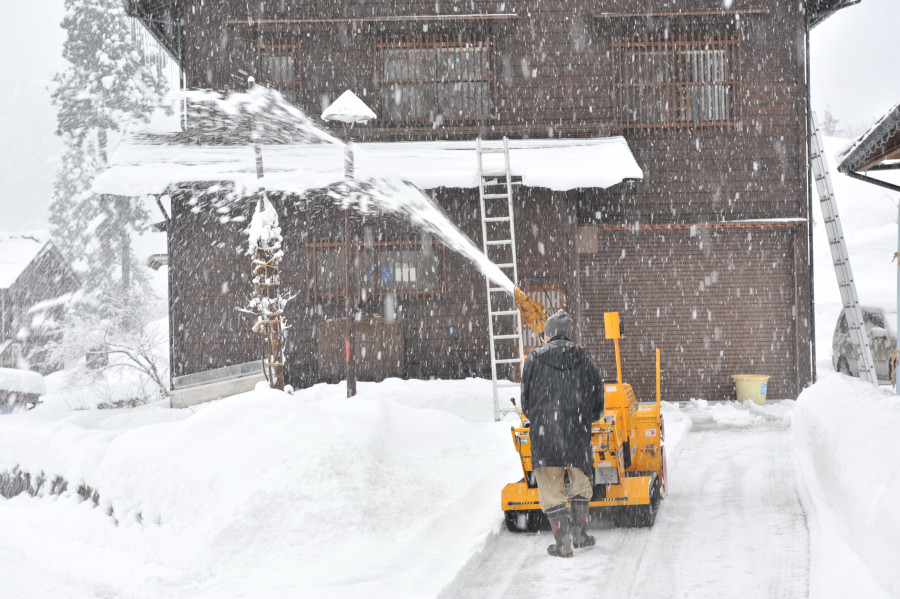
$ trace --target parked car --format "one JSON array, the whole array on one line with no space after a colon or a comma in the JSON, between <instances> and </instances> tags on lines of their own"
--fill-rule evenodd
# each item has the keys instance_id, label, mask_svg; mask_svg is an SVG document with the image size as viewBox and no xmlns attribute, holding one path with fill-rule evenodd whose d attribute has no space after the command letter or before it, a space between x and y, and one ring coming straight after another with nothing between
<instances>
[{"instance_id":1,"label":"parked car","mask_svg":"<svg viewBox=\"0 0 900 599\"><path fill-rule=\"evenodd\" d=\"M870 307L862 307L863 323L868 337L877 376L880 381L890 381L892 373L891 356L897 345L896 333L897 327L897 313L887 313L883 309ZM836 371L852 376L859 376L857 361L857 352L850 338L848 323L845 315L842 309L834 331L832 350L832 362Z\"/></svg>"}]
</instances>

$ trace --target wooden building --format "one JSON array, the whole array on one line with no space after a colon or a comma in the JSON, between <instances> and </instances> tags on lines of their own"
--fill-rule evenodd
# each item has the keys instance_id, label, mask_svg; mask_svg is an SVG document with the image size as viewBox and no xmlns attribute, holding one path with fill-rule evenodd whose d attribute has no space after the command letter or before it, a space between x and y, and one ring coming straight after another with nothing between
<instances>
[{"instance_id":1,"label":"wooden building","mask_svg":"<svg viewBox=\"0 0 900 599\"><path fill-rule=\"evenodd\" d=\"M43 347L51 334L44 326L61 317L62 301L55 304L53 300L74 292L80 287L80 281L72 268L44 231L24 233L0 233L0 368L20 368L23 361L30 362L33 368L44 374L58 369L59 365L45 362Z\"/></svg>"},{"instance_id":2,"label":"wooden building","mask_svg":"<svg viewBox=\"0 0 900 599\"><path fill-rule=\"evenodd\" d=\"M309 115L316 115L345 89L353 89L380 117L354 134L367 143L434 143L485 140L594 140L623 136L643 175L614 185L546 186L522 184L516 191L518 269L521 284L545 289L576 317L576 335L606 372L614 371L612 349L603 338L602 312L618 309L626 330L622 360L639 396L649 397L654 386L653 350L661 347L668 400L734 398L730 374L749 372L770 374L769 397L794 397L814 378L807 153L809 28L855 0L734 0L725 10L720 0L653 1L473 0L465 2L359 1L327 5L300 0L259 3L188 0L130 0L126 5L181 63L187 89L243 90L248 75L276 90ZM489 362L484 278L475 267L401 219L369 218L362 223L363 296L359 304L377 338L401 339L390 345L391 360L373 359L360 378L392 375L427 378L486 374ZM259 353L245 316L235 310L249 289L242 231L248 205L223 199L234 191L184 176L164 194L171 201L168 225L173 378L251 360ZM323 365L342 358L327 337L328 323L344 316L342 288L322 274L340 271L334 252L343 232L341 211L315 193L275 197L292 262L284 266L286 285L300 292L289 313L287 381L302 386L336 376ZM471 186L424 186L466 235L480 241L478 194ZM377 275L387 253L421 274L414 285L380 285Z\"/></svg>"}]
</instances>

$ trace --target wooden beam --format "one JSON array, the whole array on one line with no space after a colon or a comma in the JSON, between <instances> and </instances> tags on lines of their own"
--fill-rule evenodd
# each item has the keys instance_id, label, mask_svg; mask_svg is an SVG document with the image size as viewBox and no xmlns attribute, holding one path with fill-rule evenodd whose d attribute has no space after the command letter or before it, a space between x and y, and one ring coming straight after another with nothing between
<instances>
[{"instance_id":1,"label":"wooden beam","mask_svg":"<svg viewBox=\"0 0 900 599\"><path fill-rule=\"evenodd\" d=\"M592 13L595 19L630 18L680 17L715 16L748 15L746 14L767 15L770 13L769 9L746 9L742 10L721 10L699 11L679 11L657 12L627 13L597 12Z\"/></svg>"},{"instance_id":2,"label":"wooden beam","mask_svg":"<svg viewBox=\"0 0 900 599\"><path fill-rule=\"evenodd\" d=\"M795 228L807 223L807 219L799 218L787 219L755 220L694 223L647 224L598 225L597 230L602 231L629 231L633 232L659 230L670 230L711 229L715 230L724 229L766 229Z\"/></svg>"},{"instance_id":3,"label":"wooden beam","mask_svg":"<svg viewBox=\"0 0 900 599\"><path fill-rule=\"evenodd\" d=\"M516 19L520 16L515 13L490 13L488 14L437 15L407 15L397 16L329 18L307 19L239 19L226 20L225 24L236 25L299 24L319 24L352 23L409 22L432 21L490 21Z\"/></svg>"}]
</instances>

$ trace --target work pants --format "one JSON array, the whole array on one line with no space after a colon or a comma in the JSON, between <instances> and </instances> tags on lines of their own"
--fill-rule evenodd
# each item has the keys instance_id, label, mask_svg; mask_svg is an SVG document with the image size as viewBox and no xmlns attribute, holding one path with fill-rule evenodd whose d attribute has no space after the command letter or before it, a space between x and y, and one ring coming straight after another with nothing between
<instances>
[{"instance_id":1,"label":"work pants","mask_svg":"<svg viewBox=\"0 0 900 599\"><path fill-rule=\"evenodd\" d=\"M535 475L538 487L540 507L545 513L554 508L565 505L571 498L577 495L590 500L593 494L593 489L590 479L580 469L572 467L568 468L569 478L569 489L567 495L565 487L565 474L567 469L563 467L545 467L535 469Z\"/></svg>"}]
</instances>

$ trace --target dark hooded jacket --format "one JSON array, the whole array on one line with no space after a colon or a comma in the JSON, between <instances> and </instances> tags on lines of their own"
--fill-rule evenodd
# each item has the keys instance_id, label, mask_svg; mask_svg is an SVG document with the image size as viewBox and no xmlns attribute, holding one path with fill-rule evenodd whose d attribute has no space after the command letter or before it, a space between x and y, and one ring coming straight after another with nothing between
<instances>
[{"instance_id":1,"label":"dark hooded jacket","mask_svg":"<svg viewBox=\"0 0 900 599\"><path fill-rule=\"evenodd\" d=\"M602 415L604 401L601 374L584 349L562 336L552 338L545 346L530 352L524 364L521 389L522 410L529 420L533 467L577 467L590 476L593 462L590 443L591 424Z\"/></svg>"}]
</instances>

